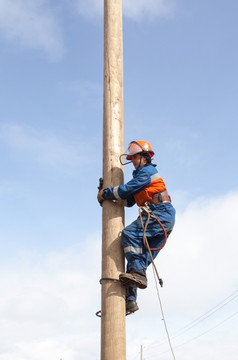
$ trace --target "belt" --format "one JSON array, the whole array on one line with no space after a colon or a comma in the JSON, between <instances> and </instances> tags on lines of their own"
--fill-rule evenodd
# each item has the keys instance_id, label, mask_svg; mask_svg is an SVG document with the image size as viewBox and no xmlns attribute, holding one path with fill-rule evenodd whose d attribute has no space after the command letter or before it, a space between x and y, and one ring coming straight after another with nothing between
<instances>
[{"instance_id":1,"label":"belt","mask_svg":"<svg viewBox=\"0 0 238 360\"><path fill-rule=\"evenodd\" d=\"M167 191L168 190L164 190L164 191L157 193L153 194L152 199L148 201L148 205L151 206L153 204L157 205L163 203L171 203L171 198Z\"/></svg>"}]
</instances>

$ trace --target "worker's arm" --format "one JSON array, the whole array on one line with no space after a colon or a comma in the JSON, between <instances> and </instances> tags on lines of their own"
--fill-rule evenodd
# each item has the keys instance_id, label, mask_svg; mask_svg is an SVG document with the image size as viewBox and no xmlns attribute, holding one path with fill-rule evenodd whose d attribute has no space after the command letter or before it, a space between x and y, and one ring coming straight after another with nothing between
<instances>
[{"instance_id":1,"label":"worker's arm","mask_svg":"<svg viewBox=\"0 0 238 360\"><path fill-rule=\"evenodd\" d=\"M120 199L124 200L128 199L130 204L132 197L132 196L146 187L150 184L151 180L150 176L146 170L147 169L143 167L134 171L133 175L134 175L133 179L128 182L128 183L114 187L104 189L102 196L103 196L103 199L112 200L116 200ZM128 205L131 206L133 205Z\"/></svg>"},{"instance_id":2,"label":"worker's arm","mask_svg":"<svg viewBox=\"0 0 238 360\"><path fill-rule=\"evenodd\" d=\"M124 206L128 207L132 207L135 203L135 200L133 195L129 196L125 201L124 199ZM98 202L99 202L101 206L103 202L105 200L106 200L103 195L105 190L108 190L106 189L102 189L98 192L97 196ZM117 200L115 199L109 199L112 200Z\"/></svg>"}]
</instances>

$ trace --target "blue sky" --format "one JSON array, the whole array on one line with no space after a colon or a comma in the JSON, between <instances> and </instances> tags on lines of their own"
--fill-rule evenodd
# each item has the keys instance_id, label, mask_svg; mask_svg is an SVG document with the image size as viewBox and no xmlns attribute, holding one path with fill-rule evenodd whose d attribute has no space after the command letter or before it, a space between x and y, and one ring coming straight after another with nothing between
<instances>
[{"instance_id":1,"label":"blue sky","mask_svg":"<svg viewBox=\"0 0 238 360\"><path fill-rule=\"evenodd\" d=\"M48 1L40 0L0 0L0 162L1 166L0 189L0 260L1 294L0 308L1 328L0 360L30 360L34 359L93 360L100 358L100 320L93 315L100 308L101 224L101 209L96 200L98 180L102 172L103 34L103 1L95 0ZM158 257L157 264L166 284L161 294L171 335L214 307L232 294L232 300L212 315L173 340L177 359L237 359L237 349L235 337L237 330L237 220L238 181L237 160L237 110L238 81L237 20L238 6L236 1L140 0L124 0L123 6L125 147L131 140L142 139L150 141L155 152L155 161L172 197L177 213L177 222L169 242ZM151 284L147 290L139 293L139 311L127 320L127 360L139 359L140 344L144 346L144 358L170 360L172 355L158 343L165 334L158 305L151 268L148 275ZM126 211L126 224L138 215L135 207ZM125 179L130 180L132 166L125 167Z\"/></svg>"}]
</instances>

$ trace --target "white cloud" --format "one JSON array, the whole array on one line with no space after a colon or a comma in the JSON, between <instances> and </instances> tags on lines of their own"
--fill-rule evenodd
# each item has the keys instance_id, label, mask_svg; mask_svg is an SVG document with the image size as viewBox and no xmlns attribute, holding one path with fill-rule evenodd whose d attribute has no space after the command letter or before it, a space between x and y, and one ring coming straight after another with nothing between
<instances>
[{"instance_id":1,"label":"white cloud","mask_svg":"<svg viewBox=\"0 0 238 360\"><path fill-rule=\"evenodd\" d=\"M43 5L45 5L43 0L37 0L33 1L29 0L0 0L0 31L6 38L14 40L19 43L31 48L35 48L43 50L48 55L51 60L57 60L63 54L63 47L60 29L52 12Z\"/></svg>"},{"instance_id":2,"label":"white cloud","mask_svg":"<svg viewBox=\"0 0 238 360\"><path fill-rule=\"evenodd\" d=\"M1 331L0 360L51 360L52 358L74 360L78 359L91 360L100 359L100 319L96 318L95 312L100 309L100 287L99 283L101 258L101 240L99 234L93 234L79 243L78 247L44 255L26 253L18 258L0 265L0 313ZM177 330L218 304L222 300L237 289L237 229L236 220L238 196L237 191L217 198L199 199L190 204L184 211L177 214L177 221L174 231L165 247L158 256L156 263L160 274L164 281L164 287L160 292L168 326L171 336ZM144 358L156 359L162 351L164 360L171 359L165 334L151 268L148 269L149 283L148 289L139 291L138 297L139 311L127 319L127 359L131 360L139 356L140 344L145 347ZM235 337L237 333L237 318L228 321L216 329L184 346L176 348L180 344L186 342L214 326L228 317L237 310L236 301L218 311L213 317L208 319L184 334L182 338L172 340L179 358L186 360L199 360L208 354L219 360L226 358L225 354L229 354L229 360L236 360L237 354ZM166 341L162 347L157 344L162 341Z\"/></svg>"},{"instance_id":3,"label":"white cloud","mask_svg":"<svg viewBox=\"0 0 238 360\"><path fill-rule=\"evenodd\" d=\"M174 0L136 0L138 1L130 0L122 1L123 11L123 15L128 18L133 19L131 20L137 21L145 19L153 19L162 16L172 16L174 9ZM75 2L78 12L83 15L88 17L92 17L96 15L103 15L103 1L97 0L75 0Z\"/></svg>"},{"instance_id":4,"label":"white cloud","mask_svg":"<svg viewBox=\"0 0 238 360\"><path fill-rule=\"evenodd\" d=\"M46 53L50 60L55 61L62 57L64 51L64 47L62 33L56 11L53 12L45 0L0 0L0 33L4 37L14 42L30 48L42 50ZM123 2L123 15L135 21L139 21L145 19L153 19L161 16L164 17L172 16L174 9L174 0L136 0L127 0ZM103 16L103 1L99 0L74 0L71 4L80 15L88 17ZM69 6L69 2L65 2L65 6Z\"/></svg>"},{"instance_id":5,"label":"white cloud","mask_svg":"<svg viewBox=\"0 0 238 360\"><path fill-rule=\"evenodd\" d=\"M82 249L69 249L62 253L51 253L45 256L34 254L26 253L7 265L1 265L0 282L1 280L0 300L1 335L0 359L22 360L43 359L49 360L53 358L74 360L82 356L83 359L95 359L95 347L99 342L99 333L100 321L95 314L100 307L100 286L99 282L100 274L100 241L97 233L84 240L89 244ZM94 344L94 356L90 354L89 348ZM93 267L90 261L91 255L94 260Z\"/></svg>"},{"instance_id":6,"label":"white cloud","mask_svg":"<svg viewBox=\"0 0 238 360\"><path fill-rule=\"evenodd\" d=\"M81 154L80 147L64 140L54 135L46 133L42 130L31 127L14 124L3 124L0 128L0 137L3 143L13 152L15 156L20 156L24 160L32 159L37 163L45 164L51 166L60 168L62 165L67 166L75 166L80 165L84 162L84 158Z\"/></svg>"},{"instance_id":7,"label":"white cloud","mask_svg":"<svg viewBox=\"0 0 238 360\"><path fill-rule=\"evenodd\" d=\"M158 256L156 262L159 272L165 283L162 292L167 298L166 302L168 307L175 313L178 311L189 317L195 317L206 311L209 304L213 305L220 299L230 292L234 291L234 287L237 285L237 279L238 265L236 260L237 248L237 236L238 232L236 223L238 195L236 191L218 198L204 199L199 199L190 204L184 211L177 214L175 227L165 247ZM174 305L174 292L176 292L176 308ZM150 269L151 282L154 283L152 272Z\"/></svg>"},{"instance_id":8,"label":"white cloud","mask_svg":"<svg viewBox=\"0 0 238 360\"><path fill-rule=\"evenodd\" d=\"M201 308L205 307L204 303L215 301L216 298L222 295L225 289L231 289L237 278L238 265L236 260L237 246L237 234L238 232L236 223L238 195L235 191L218 198L202 198L190 204L182 214L178 214L175 229L168 248L169 254L176 253L176 257L171 265L173 267L173 271L178 273L181 280L180 288L186 292L187 284L194 282L193 296L199 298ZM185 310L195 312L200 311L191 307L191 298L187 297L187 300L182 299L183 295L181 291L178 295L177 301L181 299L181 304ZM173 280L173 288L177 282Z\"/></svg>"},{"instance_id":9,"label":"white cloud","mask_svg":"<svg viewBox=\"0 0 238 360\"><path fill-rule=\"evenodd\" d=\"M238 192L232 192L217 198L198 199L192 203L182 212L178 213L174 230L165 247L157 257L156 262L160 276L164 279L164 287L159 289L167 322L171 334L184 326L217 305L221 301L238 289L237 275L238 271L237 256L237 212ZM168 345L163 325L152 269L148 269L149 286L145 293L140 290L138 300L141 314L136 315L138 322L143 323L144 330L147 335L143 341L145 345L153 343L158 344L154 351L154 359L164 351L168 351ZM237 355L235 348L234 337L227 334L237 333L237 318L232 318L206 335L182 347L176 348L180 358L197 360L205 357L206 349L213 348L213 355L218 360L224 359L228 349L231 353L230 359L235 360ZM173 340L173 344L177 346L188 341L215 326L237 311L237 298L198 326L185 333L182 337ZM131 321L129 330L132 334L140 325ZM152 320L154 325L154 335L150 330ZM163 355L170 360L171 356L169 352ZM164 346L160 346L161 339L165 342ZM219 336L223 337L224 341L220 343ZM147 355L151 347L147 346ZM210 344L205 344L208 338ZM136 343L138 350L140 344Z\"/></svg>"}]
</instances>

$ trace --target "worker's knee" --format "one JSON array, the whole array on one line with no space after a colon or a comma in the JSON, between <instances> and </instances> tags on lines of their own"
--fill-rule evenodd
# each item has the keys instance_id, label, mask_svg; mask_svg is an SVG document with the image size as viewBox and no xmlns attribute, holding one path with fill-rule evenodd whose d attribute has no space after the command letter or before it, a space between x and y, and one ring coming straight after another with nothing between
<instances>
[{"instance_id":1,"label":"worker's knee","mask_svg":"<svg viewBox=\"0 0 238 360\"><path fill-rule=\"evenodd\" d=\"M124 248L132 245L135 245L134 242L135 244L134 235L132 231L131 233L127 227L123 229L122 234L121 240L122 238L122 244Z\"/></svg>"}]
</instances>

